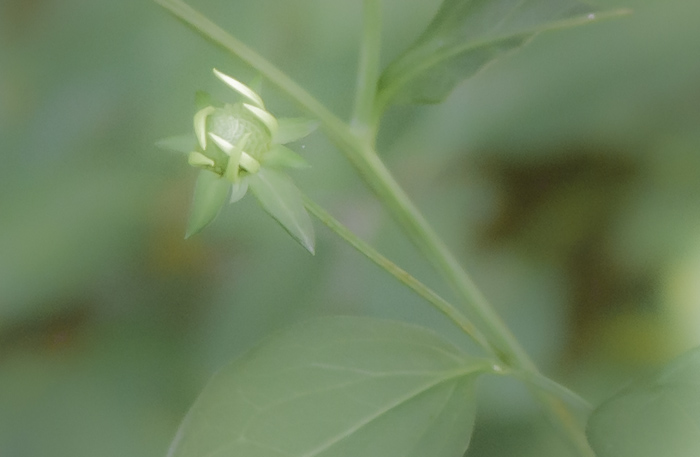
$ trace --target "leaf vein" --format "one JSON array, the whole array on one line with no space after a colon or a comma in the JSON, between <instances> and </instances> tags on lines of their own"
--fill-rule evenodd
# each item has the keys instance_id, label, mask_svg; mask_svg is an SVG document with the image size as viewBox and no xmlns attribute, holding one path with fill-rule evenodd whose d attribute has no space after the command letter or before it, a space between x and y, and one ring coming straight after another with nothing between
<instances>
[{"instance_id":1,"label":"leaf vein","mask_svg":"<svg viewBox=\"0 0 700 457\"><path fill-rule=\"evenodd\" d=\"M362 428L376 420L395 408L425 392L426 391L443 383L448 382L471 373L471 372L461 371L437 380L423 386L392 402L381 409L359 420L354 426L350 427L345 431L334 436L322 443L317 447L302 455L301 457L314 457L333 446Z\"/></svg>"}]
</instances>

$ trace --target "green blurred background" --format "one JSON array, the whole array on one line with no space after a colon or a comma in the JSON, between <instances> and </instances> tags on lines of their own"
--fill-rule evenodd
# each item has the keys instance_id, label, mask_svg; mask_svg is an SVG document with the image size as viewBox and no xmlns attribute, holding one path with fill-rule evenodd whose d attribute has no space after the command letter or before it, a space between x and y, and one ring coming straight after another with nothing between
<instances>
[{"instance_id":1,"label":"green blurred background","mask_svg":"<svg viewBox=\"0 0 700 457\"><path fill-rule=\"evenodd\" d=\"M157 139L190 131L195 90L204 89L224 99L230 94L210 75L214 66L245 81L257 75L146 0L1 0L0 13L0 455L10 457L164 456L181 418L212 372L272 331L311 315L362 314L426 323L461 345L468 344L437 314L319 226L317 256L310 257L248 199L225 210L215 223L190 241L182 240L195 176L183 157L154 148ZM700 342L700 3L688 0L599 0L598 5L632 7L634 15L575 29L544 33L523 50L500 61L461 86L444 105L390 110L379 141L386 161L545 371L597 403L629 379ZM194 0L190 3L273 61L338 113L347 116L352 100L362 2L346 0ZM366 239L449 297L449 292L382 211L342 157L319 132L295 146L314 166L294 175L298 184ZM485 378L477 428L469 457L567 455L562 445L518 384ZM385 0L384 60L388 62L416 37L440 4L438 0ZM299 115L292 104L272 87L262 86L267 104L276 115Z\"/></svg>"}]
</instances>

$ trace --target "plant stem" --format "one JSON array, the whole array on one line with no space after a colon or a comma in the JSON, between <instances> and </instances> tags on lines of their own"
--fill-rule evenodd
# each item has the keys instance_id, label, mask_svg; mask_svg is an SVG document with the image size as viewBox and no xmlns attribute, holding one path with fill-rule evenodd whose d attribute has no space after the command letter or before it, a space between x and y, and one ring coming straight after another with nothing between
<instances>
[{"instance_id":1,"label":"plant stem","mask_svg":"<svg viewBox=\"0 0 700 457\"><path fill-rule=\"evenodd\" d=\"M373 109L377 90L377 86L380 70L381 30L381 3L377 0L364 0L363 7L363 31L360 52L354 112L351 123L354 129L361 135L374 136L375 132L372 123Z\"/></svg>"},{"instance_id":2,"label":"plant stem","mask_svg":"<svg viewBox=\"0 0 700 457\"><path fill-rule=\"evenodd\" d=\"M440 273L446 278L464 302L463 307L465 313L481 328L487 329L487 336L497 351L502 362L507 366L516 366L529 369L535 368L527 355L472 281L454 257L390 173L373 148L366 148L362 155L363 166L371 176L369 184L412 241Z\"/></svg>"},{"instance_id":3,"label":"plant stem","mask_svg":"<svg viewBox=\"0 0 700 457\"><path fill-rule=\"evenodd\" d=\"M254 68L294 100L306 111L320 120L329 137L351 162L412 240L429 260L448 280L464 301L465 312L477 325L487 330L487 337L496 350L504 365L530 369L535 369L527 355L481 294L446 246L442 242L396 181L375 152L372 139L368 137L360 138L341 120L275 66L201 14L180 0L154 0L177 17L217 44L222 46Z\"/></svg>"},{"instance_id":4,"label":"plant stem","mask_svg":"<svg viewBox=\"0 0 700 457\"><path fill-rule=\"evenodd\" d=\"M461 318L465 323L471 321L485 333L485 337L504 365L540 375L534 364L506 326L488 303L456 259L430 226L393 177L375 152L373 135L360 135L275 66L201 14L180 0L154 0L178 18L214 43L223 47L255 69L290 97L305 111L320 121L324 130L333 143L342 151L416 245L436 268L443 274L462 299L465 313ZM555 418L554 422L582 457L595 456L588 446L583 432L564 403L549 391L531 388L549 416ZM366 116L364 102L358 102L358 120ZM369 94L362 93L359 97L369 99ZM371 78L371 64L366 77ZM379 57L370 55L368 61ZM370 5L376 2L367 0Z\"/></svg>"},{"instance_id":5,"label":"plant stem","mask_svg":"<svg viewBox=\"0 0 700 457\"><path fill-rule=\"evenodd\" d=\"M488 353L495 356L495 354L486 338L461 312L431 289L377 251L370 245L358 237L345 226L307 196L303 195L304 203L307 210L359 252L398 280L428 302L445 315L467 334Z\"/></svg>"},{"instance_id":6,"label":"plant stem","mask_svg":"<svg viewBox=\"0 0 700 457\"><path fill-rule=\"evenodd\" d=\"M505 366L527 373L534 379L547 379L538 369L507 327L502 321L470 278L395 180L371 146L365 144L354 163L369 185L414 243L440 272L446 277L463 300L465 316L480 329L487 331L486 336L492 349ZM554 381L549 380L551 384L545 389L541 383L530 382L526 384L531 393L539 402L545 414L556 429L567 438L571 448L579 457L596 457L589 446L582 426L559 396L561 390L555 391L551 388Z\"/></svg>"},{"instance_id":7,"label":"plant stem","mask_svg":"<svg viewBox=\"0 0 700 457\"><path fill-rule=\"evenodd\" d=\"M356 139L344 122L279 69L243 43L222 29L216 24L181 0L153 0L203 36L232 53L244 62L261 73L268 80L279 88L295 101L302 109L322 121L324 129L330 136L338 141L353 143Z\"/></svg>"},{"instance_id":8,"label":"plant stem","mask_svg":"<svg viewBox=\"0 0 700 457\"><path fill-rule=\"evenodd\" d=\"M592 413L593 407L590 403L579 395L564 386L541 374L528 371L512 372L512 375L526 383L539 388L542 390L550 392L581 412L586 417Z\"/></svg>"},{"instance_id":9,"label":"plant stem","mask_svg":"<svg viewBox=\"0 0 700 457\"><path fill-rule=\"evenodd\" d=\"M521 370L510 373L516 378L524 382L534 397L539 400L545 414L555 429L559 430L561 434L568 437L570 447L578 456L596 457L590 446L584 432L586 420L593 411L592 405L583 398L571 390L536 371L529 371ZM571 407L566 408L567 404Z\"/></svg>"},{"instance_id":10,"label":"plant stem","mask_svg":"<svg viewBox=\"0 0 700 457\"><path fill-rule=\"evenodd\" d=\"M364 152L360 154L360 171L376 194L414 243L440 272L445 276L464 301L464 309L467 317L479 328L487 331L486 336L497 356L505 366L520 371L529 373L530 377L536 379L547 379L539 371L530 358L478 289L471 279L414 205L377 155L372 147L366 146ZM562 392L553 390L551 384L544 389L542 383L528 382L526 385L556 429L567 438L571 448L579 457L596 457L588 444L583 428L559 396Z\"/></svg>"}]
</instances>

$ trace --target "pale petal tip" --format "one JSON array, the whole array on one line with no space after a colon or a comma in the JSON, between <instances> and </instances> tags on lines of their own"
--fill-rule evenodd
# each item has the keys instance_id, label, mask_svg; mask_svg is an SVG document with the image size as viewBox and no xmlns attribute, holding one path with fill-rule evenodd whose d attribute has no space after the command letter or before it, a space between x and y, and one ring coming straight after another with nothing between
<instances>
[{"instance_id":1,"label":"pale petal tip","mask_svg":"<svg viewBox=\"0 0 700 457\"><path fill-rule=\"evenodd\" d=\"M234 149L234 146L226 140L217 135L213 133L209 132L208 135L220 149L224 152L228 154Z\"/></svg>"},{"instance_id":2,"label":"pale petal tip","mask_svg":"<svg viewBox=\"0 0 700 457\"><path fill-rule=\"evenodd\" d=\"M240 160L240 164L244 169L250 173L257 173L260 168L260 163L254 158L245 152L242 152Z\"/></svg>"},{"instance_id":3,"label":"pale petal tip","mask_svg":"<svg viewBox=\"0 0 700 457\"><path fill-rule=\"evenodd\" d=\"M194 151L189 153L188 158L188 162L191 166L200 167L214 167L215 163L213 160L201 153L196 151Z\"/></svg>"},{"instance_id":4,"label":"pale petal tip","mask_svg":"<svg viewBox=\"0 0 700 457\"><path fill-rule=\"evenodd\" d=\"M250 100L253 104L262 109L264 109L264 105L263 101L259 95L254 91L246 85L242 83L234 78L225 74L214 68L213 72L216 77L226 84L231 88L237 92Z\"/></svg>"},{"instance_id":5,"label":"pale petal tip","mask_svg":"<svg viewBox=\"0 0 700 457\"><path fill-rule=\"evenodd\" d=\"M278 129L278 122L276 118L271 114L267 111L258 107L245 103L242 105L260 120L266 126L270 133L274 136Z\"/></svg>"},{"instance_id":6,"label":"pale petal tip","mask_svg":"<svg viewBox=\"0 0 700 457\"><path fill-rule=\"evenodd\" d=\"M197 112L194 117L194 126L195 134L197 138L199 144L203 151L206 149L206 121L208 116L213 112L214 112L214 108L210 106L202 109Z\"/></svg>"}]
</instances>

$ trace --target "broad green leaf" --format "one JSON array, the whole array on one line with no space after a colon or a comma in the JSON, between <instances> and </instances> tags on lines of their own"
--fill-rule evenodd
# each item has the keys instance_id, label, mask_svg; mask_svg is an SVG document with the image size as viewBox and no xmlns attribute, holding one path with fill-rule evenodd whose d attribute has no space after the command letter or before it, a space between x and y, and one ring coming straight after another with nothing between
<instances>
[{"instance_id":1,"label":"broad green leaf","mask_svg":"<svg viewBox=\"0 0 700 457\"><path fill-rule=\"evenodd\" d=\"M620 14L621 11L597 14L595 9L576 0L445 0L432 21L417 42L389 65L383 73L379 83L377 107L382 110L391 103L437 103L442 101L460 81L472 76L491 62L505 53L523 45L530 39L543 30L586 23L605 15Z\"/></svg>"},{"instance_id":2,"label":"broad green leaf","mask_svg":"<svg viewBox=\"0 0 700 457\"><path fill-rule=\"evenodd\" d=\"M185 238L188 238L198 232L215 219L223 205L227 202L232 183L207 170L202 170L198 177L195 188L192 207Z\"/></svg>"},{"instance_id":3,"label":"broad green leaf","mask_svg":"<svg viewBox=\"0 0 700 457\"><path fill-rule=\"evenodd\" d=\"M318 125L317 121L304 118L282 118L278 120L279 124L272 141L275 144L284 144L296 141L307 136L317 129Z\"/></svg>"},{"instance_id":4,"label":"broad green leaf","mask_svg":"<svg viewBox=\"0 0 700 457\"><path fill-rule=\"evenodd\" d=\"M269 168L262 168L256 173L249 175L248 180L249 187L265 211L281 224L284 229L305 248L313 254L315 241L313 225L303 203L301 194L294 184L290 177L283 173Z\"/></svg>"},{"instance_id":5,"label":"broad green leaf","mask_svg":"<svg viewBox=\"0 0 700 457\"><path fill-rule=\"evenodd\" d=\"M263 165L268 167L279 168L308 168L310 165L304 158L292 150L280 144L273 144L263 157Z\"/></svg>"},{"instance_id":6,"label":"broad green leaf","mask_svg":"<svg viewBox=\"0 0 700 457\"><path fill-rule=\"evenodd\" d=\"M428 329L398 322L356 317L333 317L308 321L268 339L260 346L224 368L212 378L187 415L171 447L170 457L461 457L468 446L475 415L474 383L477 375L488 368L486 362L463 353Z\"/></svg>"},{"instance_id":7,"label":"broad green leaf","mask_svg":"<svg viewBox=\"0 0 700 457\"><path fill-rule=\"evenodd\" d=\"M640 381L628 387L598 407L590 418L587 428L587 433L589 441L599 457L700 457L700 347L674 360L658 373L651 377Z\"/></svg>"}]
</instances>

